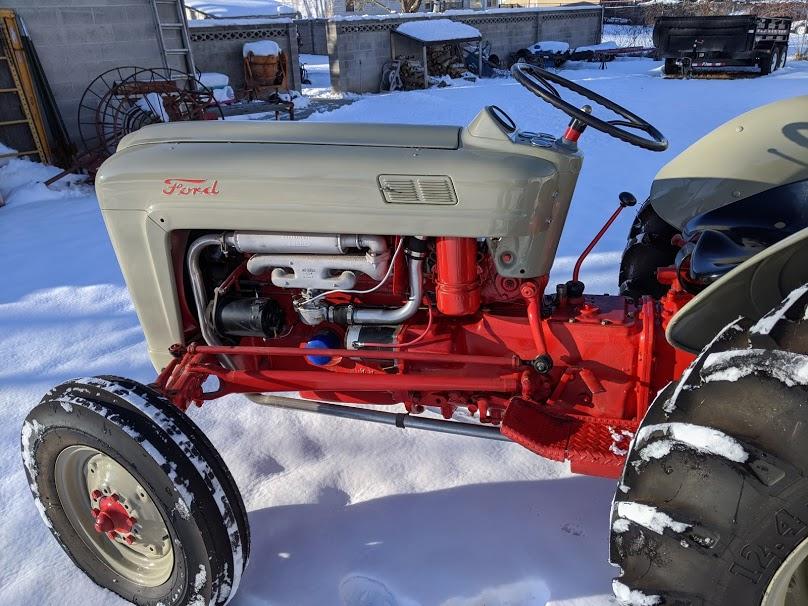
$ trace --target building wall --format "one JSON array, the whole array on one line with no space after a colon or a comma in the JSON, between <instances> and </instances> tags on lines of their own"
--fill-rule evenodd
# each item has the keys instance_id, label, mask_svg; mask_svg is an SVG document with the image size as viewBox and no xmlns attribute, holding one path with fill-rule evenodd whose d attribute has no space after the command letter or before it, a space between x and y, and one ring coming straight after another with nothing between
<instances>
[{"instance_id":1,"label":"building wall","mask_svg":"<svg viewBox=\"0 0 808 606\"><path fill-rule=\"evenodd\" d=\"M602 29L602 9L598 6L577 8L497 9L486 11L457 11L434 15L466 23L478 29L485 40L491 43L491 52L498 55L504 60L509 54L543 39L563 41L575 46L599 43ZM407 20L422 20L433 16L422 15L399 15L375 18L369 17L339 17L328 20L328 50L332 88L342 92L378 92L384 64L392 58L391 31Z\"/></svg>"},{"instance_id":2,"label":"building wall","mask_svg":"<svg viewBox=\"0 0 808 606\"><path fill-rule=\"evenodd\" d=\"M237 91L244 86L243 59L242 49L245 42L260 40L274 40L285 53L289 62L289 87L300 91L299 60L297 38L297 28L291 19L266 19L209 20L189 22L190 38L196 66L199 71L212 71L228 74L231 86Z\"/></svg>"},{"instance_id":3,"label":"building wall","mask_svg":"<svg viewBox=\"0 0 808 606\"><path fill-rule=\"evenodd\" d=\"M153 10L148 0L22 0L5 0L2 6L14 9L23 20L33 42L71 137L81 147L77 120L79 102L86 87L100 74L111 68L123 66L161 67L163 63Z\"/></svg>"},{"instance_id":4,"label":"building wall","mask_svg":"<svg viewBox=\"0 0 808 606\"><path fill-rule=\"evenodd\" d=\"M327 19L300 19L295 22L297 27L299 48L299 53L304 54L327 55Z\"/></svg>"}]
</instances>

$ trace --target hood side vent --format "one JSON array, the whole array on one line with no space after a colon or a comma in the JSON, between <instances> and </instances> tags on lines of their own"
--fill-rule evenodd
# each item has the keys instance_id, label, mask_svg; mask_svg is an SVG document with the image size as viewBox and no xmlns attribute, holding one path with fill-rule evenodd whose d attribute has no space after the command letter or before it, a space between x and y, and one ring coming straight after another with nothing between
<instances>
[{"instance_id":1,"label":"hood side vent","mask_svg":"<svg viewBox=\"0 0 808 606\"><path fill-rule=\"evenodd\" d=\"M457 204L457 196L450 177L446 176L389 175L380 175L378 179L382 194L386 203L450 205Z\"/></svg>"}]
</instances>

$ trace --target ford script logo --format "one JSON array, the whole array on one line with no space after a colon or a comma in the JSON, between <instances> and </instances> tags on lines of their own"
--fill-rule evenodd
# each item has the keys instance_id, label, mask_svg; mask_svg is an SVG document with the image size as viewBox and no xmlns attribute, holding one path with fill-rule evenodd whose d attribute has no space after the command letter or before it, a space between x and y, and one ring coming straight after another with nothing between
<instances>
[{"instance_id":1,"label":"ford script logo","mask_svg":"<svg viewBox=\"0 0 808 606\"><path fill-rule=\"evenodd\" d=\"M165 185L161 192L166 195L183 196L212 196L220 194L218 187L218 180L200 179L180 179L171 178L163 180Z\"/></svg>"}]
</instances>

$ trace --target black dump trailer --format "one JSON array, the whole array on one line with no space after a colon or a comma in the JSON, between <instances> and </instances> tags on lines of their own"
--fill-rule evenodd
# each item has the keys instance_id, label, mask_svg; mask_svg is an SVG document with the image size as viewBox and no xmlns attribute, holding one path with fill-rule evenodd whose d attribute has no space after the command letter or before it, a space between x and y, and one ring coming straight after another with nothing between
<instances>
[{"instance_id":1,"label":"black dump trailer","mask_svg":"<svg viewBox=\"0 0 808 606\"><path fill-rule=\"evenodd\" d=\"M687 17L660 17L656 20L653 35L653 41L659 56L665 60L664 73L668 75L687 75L692 69L747 66L760 68L760 75L768 74L785 65L792 19L784 17L772 18L753 15L734 15L730 16Z\"/></svg>"}]
</instances>

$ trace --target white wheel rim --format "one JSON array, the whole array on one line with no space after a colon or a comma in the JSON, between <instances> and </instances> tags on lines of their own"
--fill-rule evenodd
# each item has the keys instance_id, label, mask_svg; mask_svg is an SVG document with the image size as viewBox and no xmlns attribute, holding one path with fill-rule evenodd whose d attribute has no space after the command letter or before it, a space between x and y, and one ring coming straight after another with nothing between
<instances>
[{"instance_id":1,"label":"white wheel rim","mask_svg":"<svg viewBox=\"0 0 808 606\"><path fill-rule=\"evenodd\" d=\"M777 571L771 581L761 601L761 606L805 606L808 602L808 539L806 539L790 554Z\"/></svg>"},{"instance_id":2,"label":"white wheel rim","mask_svg":"<svg viewBox=\"0 0 808 606\"><path fill-rule=\"evenodd\" d=\"M55 483L61 506L68 520L87 547L110 569L133 583L147 587L156 587L166 582L171 575L174 565L173 545L165 521L147 491L130 473L111 457L89 446L75 445L63 449L57 457L54 470ZM99 499L92 496L99 493L104 497L115 495L117 501L136 522L128 534L116 533L114 538L96 530L93 510L98 511Z\"/></svg>"}]
</instances>

